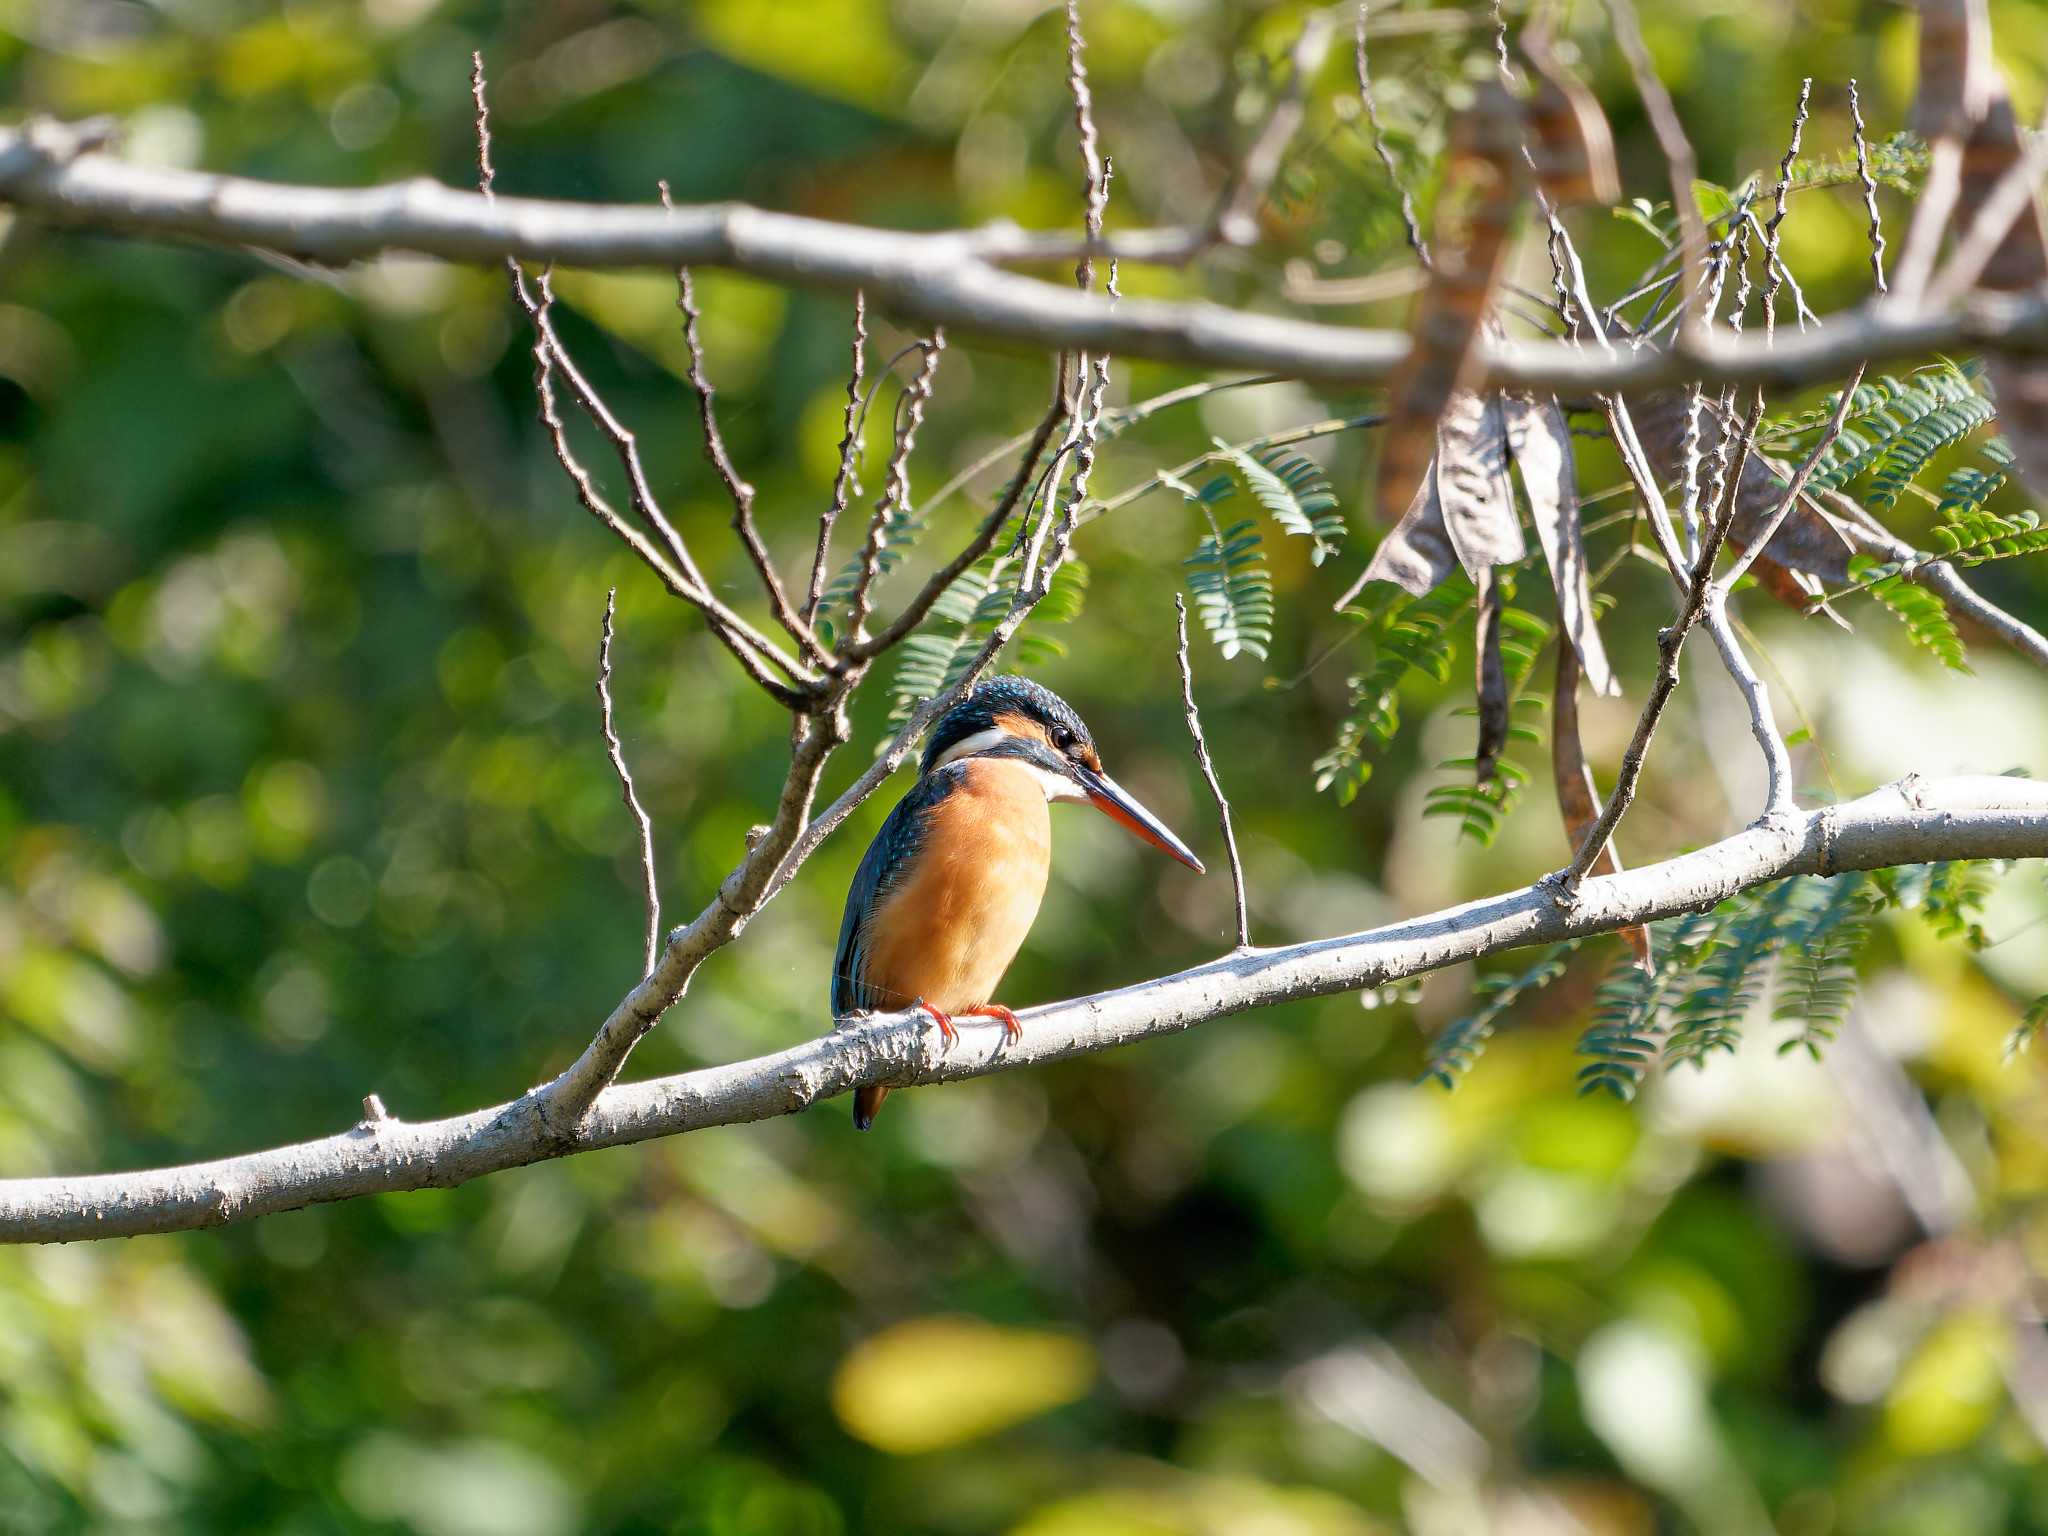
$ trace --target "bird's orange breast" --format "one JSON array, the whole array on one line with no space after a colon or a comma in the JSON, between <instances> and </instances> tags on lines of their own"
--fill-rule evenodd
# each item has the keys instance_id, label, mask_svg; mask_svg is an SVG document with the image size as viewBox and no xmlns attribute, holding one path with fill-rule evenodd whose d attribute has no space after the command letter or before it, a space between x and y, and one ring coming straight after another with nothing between
<instances>
[{"instance_id":1,"label":"bird's orange breast","mask_svg":"<svg viewBox=\"0 0 2048 1536\"><path fill-rule=\"evenodd\" d=\"M987 1002L1019 949L1041 904L1050 864L1050 819L1043 786L1029 768L1011 761L988 759L966 762L962 784L935 807L911 870L878 906L870 922L864 982L896 1007L920 998L946 1013L965 1011Z\"/></svg>"}]
</instances>

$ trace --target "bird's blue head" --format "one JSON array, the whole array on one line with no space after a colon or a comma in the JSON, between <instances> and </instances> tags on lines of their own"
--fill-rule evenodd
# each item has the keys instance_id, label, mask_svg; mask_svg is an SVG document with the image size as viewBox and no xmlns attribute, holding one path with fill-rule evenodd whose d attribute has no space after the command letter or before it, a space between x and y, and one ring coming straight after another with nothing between
<instances>
[{"instance_id":1,"label":"bird's blue head","mask_svg":"<svg viewBox=\"0 0 2048 1536\"><path fill-rule=\"evenodd\" d=\"M1005 674L978 684L940 718L924 749L919 770L925 775L964 759L985 757L1017 760L1037 771L1050 799L1086 800L1151 844L1200 873L1203 865L1173 832L1105 773L1090 731L1074 709L1052 691L1027 678Z\"/></svg>"},{"instance_id":2,"label":"bird's blue head","mask_svg":"<svg viewBox=\"0 0 2048 1536\"><path fill-rule=\"evenodd\" d=\"M1080 749L1099 766L1090 732L1075 710L1051 690L1030 679L1015 675L1002 675L980 682L947 711L933 728L921 758L920 773L928 773L942 761L961 755L954 750L964 744L995 733L1011 735L1041 734L1059 752Z\"/></svg>"}]
</instances>

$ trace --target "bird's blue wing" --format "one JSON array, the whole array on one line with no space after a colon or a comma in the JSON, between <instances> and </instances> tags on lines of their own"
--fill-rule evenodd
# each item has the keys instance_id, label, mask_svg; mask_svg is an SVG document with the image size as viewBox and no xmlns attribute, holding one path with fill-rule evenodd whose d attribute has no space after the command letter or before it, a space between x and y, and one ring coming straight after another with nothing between
<instances>
[{"instance_id":1,"label":"bird's blue wing","mask_svg":"<svg viewBox=\"0 0 2048 1536\"><path fill-rule=\"evenodd\" d=\"M921 779L895 806L861 861L850 886L836 951L831 988L831 1009L836 1018L853 1012L902 1007L909 999L879 996L865 984L867 927L882 899L903 879L915 861L929 825L929 813L957 787L961 775L949 767Z\"/></svg>"}]
</instances>

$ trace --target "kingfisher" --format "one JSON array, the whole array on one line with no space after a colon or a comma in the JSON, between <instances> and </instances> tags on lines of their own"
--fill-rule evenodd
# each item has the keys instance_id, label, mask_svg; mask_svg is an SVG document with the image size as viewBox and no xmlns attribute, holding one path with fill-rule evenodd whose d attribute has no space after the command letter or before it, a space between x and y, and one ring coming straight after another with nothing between
<instances>
[{"instance_id":1,"label":"kingfisher","mask_svg":"<svg viewBox=\"0 0 2048 1536\"><path fill-rule=\"evenodd\" d=\"M892 810L858 867L848 893L830 991L834 1017L915 1008L936 1023L949 1046L958 1040L955 1018L979 1016L1000 1020L1011 1042L1022 1033L1018 1017L991 996L1019 949L1041 904L1050 866L1050 802L1087 801L1144 840L1200 874L1204 866L1169 828L1105 773L1091 734L1075 710L1049 689L1021 676L1000 676L978 684L938 720L921 755L919 779ZM889 1087L867 1084L854 1093L854 1121L862 1132L870 1128Z\"/></svg>"}]
</instances>

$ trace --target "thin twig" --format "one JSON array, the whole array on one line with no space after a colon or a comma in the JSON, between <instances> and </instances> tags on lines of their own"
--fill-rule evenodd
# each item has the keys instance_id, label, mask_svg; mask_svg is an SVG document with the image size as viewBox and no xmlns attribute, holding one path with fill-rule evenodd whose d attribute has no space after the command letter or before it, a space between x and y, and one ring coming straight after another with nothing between
<instances>
[{"instance_id":1,"label":"thin twig","mask_svg":"<svg viewBox=\"0 0 2048 1536\"><path fill-rule=\"evenodd\" d=\"M1022 458L1006 492L983 521L971 540L944 566L934 573L892 622L872 638L848 645L847 656L863 662L889 649L915 630L938 600L973 565L985 556L1015 511L1055 428L1067 417L1066 401L1057 395L1026 446Z\"/></svg>"},{"instance_id":2,"label":"thin twig","mask_svg":"<svg viewBox=\"0 0 2048 1536\"><path fill-rule=\"evenodd\" d=\"M1251 438L1222 449L1214 449L1164 470L1159 471L1107 498L1077 506L1076 523L1083 526L1102 516L1118 510L1181 479L1210 464L1224 461L1235 451L1252 452L1263 448L1287 446L1344 432L1380 426L1386 421L1385 413L1368 413L1351 417L1329 418Z\"/></svg>"},{"instance_id":3,"label":"thin twig","mask_svg":"<svg viewBox=\"0 0 2048 1536\"><path fill-rule=\"evenodd\" d=\"M1066 28L1068 59L1068 80L1083 167L1084 228L1089 245L1076 264L1076 284L1084 293L1092 289L1094 277L1093 247L1101 240L1107 198L1107 180L1092 108L1093 102L1083 55L1086 46L1081 27L1079 0L1066 0Z\"/></svg>"},{"instance_id":4,"label":"thin twig","mask_svg":"<svg viewBox=\"0 0 2048 1536\"><path fill-rule=\"evenodd\" d=\"M516 258L504 260L514 298L527 317L535 336L537 396L555 453L583 504L655 571L674 594L697 608L711 629L755 681L787 708L805 708L817 676L733 612L711 591L677 531L663 513L646 476L634 434L619 421L567 354L553 326L552 272L544 267L531 290ZM588 473L575 458L554 401L553 382L559 377L578 405L612 447L626 473L630 500L635 512L660 540L667 557L656 557L652 547L604 502ZM473 54L472 83L481 193L488 203L496 200L482 54ZM778 671L791 682L786 684L773 675Z\"/></svg>"},{"instance_id":5,"label":"thin twig","mask_svg":"<svg viewBox=\"0 0 2048 1536\"><path fill-rule=\"evenodd\" d=\"M854 589L849 599L845 637L840 644L842 652L866 640L865 625L873 606L873 590L890 536L890 523L899 512L906 517L911 513L909 462L932 392L935 375L945 348L944 331L935 331L924 345L921 367L903 396L892 452L885 475L884 490L871 517Z\"/></svg>"},{"instance_id":6,"label":"thin twig","mask_svg":"<svg viewBox=\"0 0 2048 1536\"><path fill-rule=\"evenodd\" d=\"M1877 292L1882 296L1887 290L1883 261L1886 246L1881 217L1876 200L1876 184L1871 172L1864 122L1860 109L1857 81L1852 77L1847 83L1853 138L1859 178L1862 184L1867 215L1870 246L1870 262Z\"/></svg>"},{"instance_id":7,"label":"thin twig","mask_svg":"<svg viewBox=\"0 0 2048 1536\"><path fill-rule=\"evenodd\" d=\"M1700 214L1693 200L1693 185L1698 175L1697 160L1668 91L1656 71L1645 44L1633 0L1607 0L1616 34L1668 168L1674 212L1681 232L1681 280L1685 297L1681 312L1688 328L1697 323L1694 300L1706 257L1706 238Z\"/></svg>"},{"instance_id":8,"label":"thin twig","mask_svg":"<svg viewBox=\"0 0 2048 1536\"><path fill-rule=\"evenodd\" d=\"M1370 128L1373 147L1397 192L1408 242L1425 270L1432 266L1430 253L1422 232L1410 189L1402 175L1387 141L1371 80L1368 62L1367 35L1369 0L1361 0L1356 19L1355 38L1355 62L1360 94Z\"/></svg>"},{"instance_id":9,"label":"thin twig","mask_svg":"<svg viewBox=\"0 0 2048 1536\"><path fill-rule=\"evenodd\" d=\"M1766 345L1775 341L1775 303L1783 276L1788 276L1778 262L1780 229L1787 215L1792 172L1809 112L1812 78L1807 76L1802 82L1786 153L1781 163L1773 213L1763 228L1763 245L1766 270L1766 283L1763 301Z\"/></svg>"},{"instance_id":10,"label":"thin twig","mask_svg":"<svg viewBox=\"0 0 2048 1536\"><path fill-rule=\"evenodd\" d=\"M616 728L610 685L612 673L611 650L617 591L615 587L609 590L602 626L596 691L600 700L602 730L610 762L621 785L622 800L637 824L647 912L647 927L643 978L653 973L659 952L660 932L660 906L651 819L641 803Z\"/></svg>"},{"instance_id":11,"label":"thin twig","mask_svg":"<svg viewBox=\"0 0 2048 1536\"><path fill-rule=\"evenodd\" d=\"M1711 593L1702 620L1749 713L1752 734L1764 759L1767 778L1765 803L1762 814L1767 817L1779 816L1794 809L1790 753L1774 715L1769 692L1744 653L1726 611L1726 596L1717 590Z\"/></svg>"},{"instance_id":12,"label":"thin twig","mask_svg":"<svg viewBox=\"0 0 2048 1536\"><path fill-rule=\"evenodd\" d=\"M693 280L687 265L676 268L677 307L682 316L685 343L689 359L687 378L697 398L705 457L724 485L733 509L733 527L761 581L776 620L813 665L825 666L829 659L810 625L793 607L771 557L762 540L753 515L755 488L738 473L722 438L714 403L715 390L706 371ZM658 182L661 205L673 211L673 201L667 180Z\"/></svg>"},{"instance_id":13,"label":"thin twig","mask_svg":"<svg viewBox=\"0 0 2048 1536\"><path fill-rule=\"evenodd\" d=\"M854 494L858 494L858 475L864 414L860 399L867 337L865 295L856 291L853 332L844 429L831 499L820 516L816 551L802 615L807 625L815 621L825 588L833 529Z\"/></svg>"},{"instance_id":14,"label":"thin twig","mask_svg":"<svg viewBox=\"0 0 2048 1536\"><path fill-rule=\"evenodd\" d=\"M1836 409L1814 445L1797 469L1777 505L1732 563L1720 582L1723 593L1729 591L1765 549L1789 516L1826 454L1840 438L1866 370L1859 365L1838 397Z\"/></svg>"},{"instance_id":15,"label":"thin twig","mask_svg":"<svg viewBox=\"0 0 2048 1536\"><path fill-rule=\"evenodd\" d=\"M1184 598L1176 592L1175 601L1177 620L1177 654L1182 684L1185 717L1198 764L1216 805L1232 876L1237 932L1236 952L1243 952L1251 948L1245 882L1229 804L1214 768L1202 729L1194 696Z\"/></svg>"}]
</instances>

